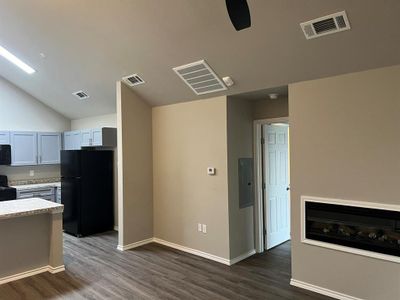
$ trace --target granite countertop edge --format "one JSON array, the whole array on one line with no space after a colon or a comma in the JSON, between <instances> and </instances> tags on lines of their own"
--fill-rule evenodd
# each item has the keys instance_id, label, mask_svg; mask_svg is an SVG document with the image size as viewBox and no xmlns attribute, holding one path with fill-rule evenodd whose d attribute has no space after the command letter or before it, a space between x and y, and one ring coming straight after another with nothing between
<instances>
[{"instance_id":1,"label":"granite countertop edge","mask_svg":"<svg viewBox=\"0 0 400 300\"><path fill-rule=\"evenodd\" d=\"M53 214L62 213L64 209L64 205L37 198L28 198L30 199L14 200L0 202L0 220L9 219L20 217L30 216L42 214Z\"/></svg>"},{"instance_id":2,"label":"granite countertop edge","mask_svg":"<svg viewBox=\"0 0 400 300\"><path fill-rule=\"evenodd\" d=\"M10 186L19 190L30 189L51 187L61 187L61 182L53 182L49 183L43 183L29 184L15 185Z\"/></svg>"}]
</instances>

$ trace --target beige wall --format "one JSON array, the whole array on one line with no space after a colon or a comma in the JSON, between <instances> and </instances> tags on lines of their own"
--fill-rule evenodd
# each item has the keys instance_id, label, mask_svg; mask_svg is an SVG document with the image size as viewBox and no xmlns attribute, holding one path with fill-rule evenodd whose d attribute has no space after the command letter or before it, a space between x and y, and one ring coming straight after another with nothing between
<instances>
[{"instance_id":1,"label":"beige wall","mask_svg":"<svg viewBox=\"0 0 400 300\"><path fill-rule=\"evenodd\" d=\"M282 117L286 117L289 115L288 100L287 96L282 96L277 99L262 99L253 101L253 119L264 119Z\"/></svg>"},{"instance_id":2,"label":"beige wall","mask_svg":"<svg viewBox=\"0 0 400 300\"><path fill-rule=\"evenodd\" d=\"M399 134L400 130L400 66L379 69L289 85L289 108L291 132L291 192L292 214L292 278L363 299L400 299L400 264L326 249L300 243L300 195L306 195L394 204L400 204L398 184L399 180L400 162L399 158L400 148Z\"/></svg>"},{"instance_id":3,"label":"beige wall","mask_svg":"<svg viewBox=\"0 0 400 300\"><path fill-rule=\"evenodd\" d=\"M49 265L50 249L50 237L51 215L47 214L31 216L2 220L0 220L0 233L2 240L2 244L0 248L1 261L0 278L2 278Z\"/></svg>"},{"instance_id":4,"label":"beige wall","mask_svg":"<svg viewBox=\"0 0 400 300\"><path fill-rule=\"evenodd\" d=\"M123 246L153 237L153 187L152 183L153 179L152 148L152 111L150 106L138 96L131 89L121 82L117 82L117 115L118 147L118 176L119 180L118 187L119 211L119 245Z\"/></svg>"},{"instance_id":5,"label":"beige wall","mask_svg":"<svg viewBox=\"0 0 400 300\"><path fill-rule=\"evenodd\" d=\"M71 120L71 130L80 130L85 129L105 127L109 127L116 128L117 126L117 113L113 114L110 114L95 116L79 119ZM118 227L118 154L117 147L113 149L114 151L114 217L115 229L119 228Z\"/></svg>"},{"instance_id":6,"label":"beige wall","mask_svg":"<svg viewBox=\"0 0 400 300\"><path fill-rule=\"evenodd\" d=\"M227 174L227 101L226 97L218 97L200 101L196 101L153 108L153 150L154 172L154 229L155 237L177 244L209 253L226 259L230 259L229 246L228 189ZM197 231L197 223L207 224L207 235ZM216 176L207 176L207 167L215 167L217 171Z\"/></svg>"},{"instance_id":7,"label":"beige wall","mask_svg":"<svg viewBox=\"0 0 400 300\"><path fill-rule=\"evenodd\" d=\"M62 131L70 129L70 120L66 118L41 102L37 99L23 91L0 76L0 105L1 109L0 114L0 130L42 131Z\"/></svg>"},{"instance_id":8,"label":"beige wall","mask_svg":"<svg viewBox=\"0 0 400 300\"><path fill-rule=\"evenodd\" d=\"M23 91L0 76L0 131L4 130L27 131L50 131L61 132L70 129L70 120L60 114L42 103L37 99ZM40 166L16 167L0 166L0 174L8 175L10 180L19 180L34 179L56 177L60 177L60 170L59 166ZM35 170L35 176L29 176L29 170Z\"/></svg>"},{"instance_id":9,"label":"beige wall","mask_svg":"<svg viewBox=\"0 0 400 300\"><path fill-rule=\"evenodd\" d=\"M90 117L79 119L77 119L71 120L71 130L76 130L92 128L103 127L117 127L117 115L116 113L114 114L109 114Z\"/></svg>"},{"instance_id":10,"label":"beige wall","mask_svg":"<svg viewBox=\"0 0 400 300\"><path fill-rule=\"evenodd\" d=\"M232 259L254 249L254 206L250 206L242 209L239 208L239 187L238 158L253 158L253 103L249 101L228 97L227 114L227 126L228 158L228 175L229 197L229 227L230 249L230 258Z\"/></svg>"},{"instance_id":11,"label":"beige wall","mask_svg":"<svg viewBox=\"0 0 400 300\"><path fill-rule=\"evenodd\" d=\"M254 249L254 206L239 209L238 164L238 159L244 157L253 157L253 122L255 115L265 118L287 116L287 98L277 100L271 105L269 100L251 101L235 97L218 97L209 99L153 108L153 145L154 177L154 225L155 237L177 244L229 259L233 259ZM207 166L216 166L218 176L207 176L206 171ZM207 234L199 233L197 229L197 223L207 224Z\"/></svg>"},{"instance_id":12,"label":"beige wall","mask_svg":"<svg viewBox=\"0 0 400 300\"><path fill-rule=\"evenodd\" d=\"M58 268L64 266L63 247L62 213L47 214L41 214L0 220L0 234L1 238L0 257L0 282L10 276L44 267Z\"/></svg>"}]
</instances>

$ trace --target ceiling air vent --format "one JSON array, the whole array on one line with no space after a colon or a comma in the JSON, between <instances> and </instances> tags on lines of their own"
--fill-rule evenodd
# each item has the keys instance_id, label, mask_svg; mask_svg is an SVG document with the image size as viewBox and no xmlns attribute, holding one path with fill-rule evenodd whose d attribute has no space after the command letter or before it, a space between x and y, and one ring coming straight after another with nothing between
<instances>
[{"instance_id":1,"label":"ceiling air vent","mask_svg":"<svg viewBox=\"0 0 400 300\"><path fill-rule=\"evenodd\" d=\"M227 90L227 88L222 81L214 72L204 60L199 61L195 62L189 64L173 68L177 75L192 89L196 95L200 95L220 91Z\"/></svg>"},{"instance_id":2,"label":"ceiling air vent","mask_svg":"<svg viewBox=\"0 0 400 300\"><path fill-rule=\"evenodd\" d=\"M79 99L82 100L88 99L89 97L89 96L86 92L80 91L76 91L78 92L71 93Z\"/></svg>"},{"instance_id":3,"label":"ceiling air vent","mask_svg":"<svg viewBox=\"0 0 400 300\"><path fill-rule=\"evenodd\" d=\"M350 29L350 25L345 11L336 13L309 21L301 23L300 25L307 39L311 39L326 35L343 31Z\"/></svg>"},{"instance_id":4,"label":"ceiling air vent","mask_svg":"<svg viewBox=\"0 0 400 300\"><path fill-rule=\"evenodd\" d=\"M133 75L126 76L121 79L130 86L136 86L142 84L146 83L145 82L138 74L131 74Z\"/></svg>"}]
</instances>

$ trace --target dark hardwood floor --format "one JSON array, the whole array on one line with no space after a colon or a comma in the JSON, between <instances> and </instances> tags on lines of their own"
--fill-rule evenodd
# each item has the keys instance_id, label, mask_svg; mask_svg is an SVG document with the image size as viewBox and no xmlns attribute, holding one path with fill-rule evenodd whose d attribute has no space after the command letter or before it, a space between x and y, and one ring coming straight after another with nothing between
<instances>
[{"instance_id":1,"label":"dark hardwood floor","mask_svg":"<svg viewBox=\"0 0 400 300\"><path fill-rule=\"evenodd\" d=\"M297 299L330 299L289 285L290 275L290 244L286 243L265 254L257 255L230 267L172 249L156 244L150 244L129 251L123 252L116 250L117 236L115 232L110 232L105 234L79 239L65 235L65 259L66 271L55 275L45 273L32 277L6 284L0 286L0 300L27 299L169 299Z\"/></svg>"}]
</instances>

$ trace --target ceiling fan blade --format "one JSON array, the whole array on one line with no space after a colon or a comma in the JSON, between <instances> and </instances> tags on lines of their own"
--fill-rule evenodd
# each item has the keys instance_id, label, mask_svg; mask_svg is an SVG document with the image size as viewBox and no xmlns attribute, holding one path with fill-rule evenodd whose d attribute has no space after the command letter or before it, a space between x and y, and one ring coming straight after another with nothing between
<instances>
[{"instance_id":1,"label":"ceiling fan blade","mask_svg":"<svg viewBox=\"0 0 400 300\"><path fill-rule=\"evenodd\" d=\"M251 26L251 19L249 7L247 1L248 0L226 0L226 5L230 19L233 25L237 31L239 31L247 28Z\"/></svg>"}]
</instances>

